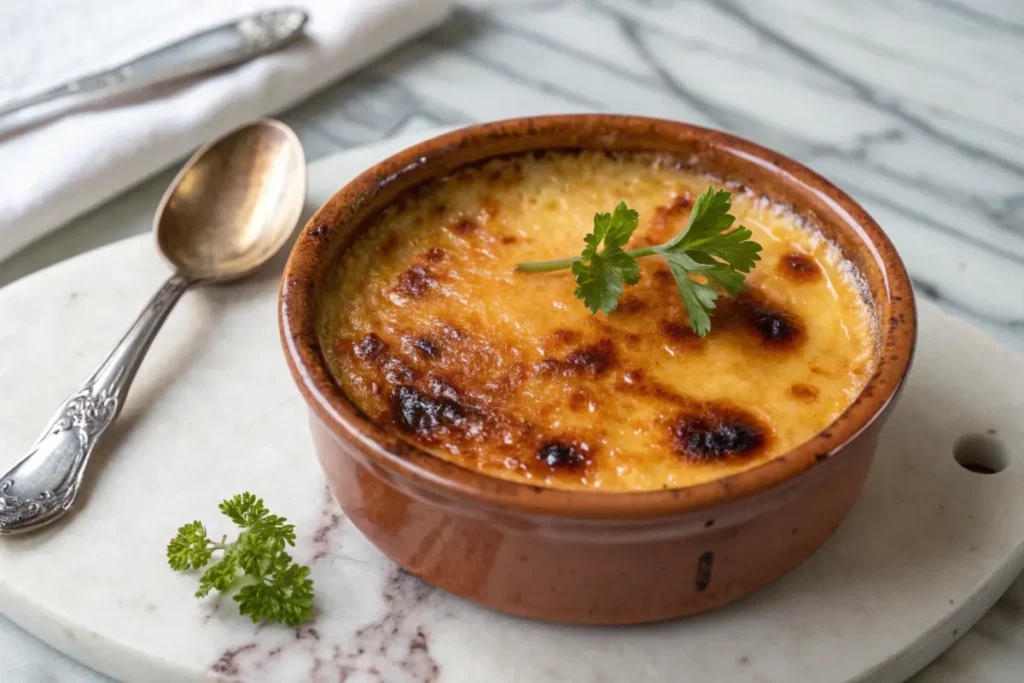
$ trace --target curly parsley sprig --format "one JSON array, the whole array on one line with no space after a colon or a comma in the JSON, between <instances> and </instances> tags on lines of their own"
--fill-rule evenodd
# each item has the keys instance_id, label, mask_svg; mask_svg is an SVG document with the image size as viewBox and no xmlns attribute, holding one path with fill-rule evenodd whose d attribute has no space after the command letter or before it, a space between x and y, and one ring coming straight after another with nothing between
<instances>
[{"instance_id":1,"label":"curly parsley sprig","mask_svg":"<svg viewBox=\"0 0 1024 683\"><path fill-rule=\"evenodd\" d=\"M685 228L665 244L628 250L623 249L638 225L638 214L621 202L612 213L597 213L594 218L594 230L584 237L585 246L581 256L560 260L520 264L517 269L524 272L546 272L571 268L576 282L575 296L583 301L592 313L614 311L626 285L634 285L639 281L640 271L637 259L657 254L666 261L675 280L693 330L702 338L711 330L710 314L719 295L719 288L731 296L736 296L744 290L745 273L749 273L760 258L761 245L751 239L751 231L742 226L730 231L735 219L731 214L731 192L710 188L695 201Z\"/></svg>"},{"instance_id":2,"label":"curly parsley sprig","mask_svg":"<svg viewBox=\"0 0 1024 683\"><path fill-rule=\"evenodd\" d=\"M235 541L228 543L226 535L218 542L211 540L203 523L196 521L183 525L167 547L167 556L171 568L178 571L203 569L213 559L214 553L221 553L220 559L202 574L195 597L202 598L214 590L224 593L237 584L241 586L233 599L239 603L239 611L254 621L275 621L294 627L310 617L312 612L313 586L309 568L293 562L285 550L286 546L294 546L295 536L294 527L283 518L269 513L262 500L247 492L221 502L219 509L242 529Z\"/></svg>"}]
</instances>

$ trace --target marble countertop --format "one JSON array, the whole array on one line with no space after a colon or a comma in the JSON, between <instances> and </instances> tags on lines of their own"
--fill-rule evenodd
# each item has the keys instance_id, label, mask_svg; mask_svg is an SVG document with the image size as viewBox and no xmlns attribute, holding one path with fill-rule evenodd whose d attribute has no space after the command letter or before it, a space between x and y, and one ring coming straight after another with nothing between
<instances>
[{"instance_id":1,"label":"marble countertop","mask_svg":"<svg viewBox=\"0 0 1024 683\"><path fill-rule=\"evenodd\" d=\"M351 78L330 87L280 117L298 131L310 160L400 133L521 115L562 112L609 111L679 119L734 132L799 159L835 182L862 203L889 233L910 268L918 293L1024 354L1024 78L1024 4L1014 0L679 0L537 0L533 2L496 3L465 1L445 25ZM1024 580L1018 580L1006 595L956 646L914 679L916 683L959 681L1021 681L1024 667ZM171 168L0 265L0 285L85 250L150 229L153 208L175 171ZM3 681L92 683L109 680L60 655L0 617Z\"/></svg>"}]
</instances>

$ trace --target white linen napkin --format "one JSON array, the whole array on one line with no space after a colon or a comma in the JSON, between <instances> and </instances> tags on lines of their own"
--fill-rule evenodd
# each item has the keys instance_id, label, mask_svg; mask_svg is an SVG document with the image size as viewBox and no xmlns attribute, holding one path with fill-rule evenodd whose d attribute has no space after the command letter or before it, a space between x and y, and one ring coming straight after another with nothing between
<instances>
[{"instance_id":1,"label":"white linen napkin","mask_svg":"<svg viewBox=\"0 0 1024 683\"><path fill-rule=\"evenodd\" d=\"M452 0L291 0L309 13L305 40L225 72L211 74L177 85L118 97L116 104L77 111L0 137L0 259L158 171L206 141L243 122L281 110L417 34L439 23L446 15ZM159 0L151 3L132 0L3 0L0 4L0 104L85 73L109 67L186 36L261 9L290 4L288 0Z\"/></svg>"}]
</instances>

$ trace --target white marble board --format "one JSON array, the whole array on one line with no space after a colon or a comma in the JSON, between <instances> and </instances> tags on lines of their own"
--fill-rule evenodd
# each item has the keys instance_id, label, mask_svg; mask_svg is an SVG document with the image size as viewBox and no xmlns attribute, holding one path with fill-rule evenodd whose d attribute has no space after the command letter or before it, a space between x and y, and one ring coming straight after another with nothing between
<instances>
[{"instance_id":1,"label":"white marble board","mask_svg":"<svg viewBox=\"0 0 1024 683\"><path fill-rule=\"evenodd\" d=\"M923 666L966 631L1002 593L1024 565L1024 473L1020 444L1024 443L1024 361L928 303L922 304L919 354L909 383L884 435L879 456L857 507L830 542L803 566L770 587L725 609L669 624L618 629L557 627L498 615L428 587L395 569L346 521L328 493L307 437L305 411L280 354L274 312L280 259L251 281L188 293L166 325L141 371L108 447L97 451L77 513L44 532L0 542L0 610L35 635L96 669L125 681L200 681L410 683L665 681L899 681ZM99 249L28 277L0 291L0 321L0 344L6 360L0 368L0 468L10 465L60 400L88 374L167 273L148 239L142 236ZM298 526L297 558L312 565L317 588L316 619L303 629L253 625L236 614L233 603L192 599L196 578L171 572L165 565L163 546L179 524L200 517L216 532L229 529L215 509L219 500L247 488ZM410 141L404 139L320 161L310 168L310 205L317 205L368 163ZM954 443L968 433L1012 447L1007 469L993 476L968 472L953 460Z\"/></svg>"}]
</instances>

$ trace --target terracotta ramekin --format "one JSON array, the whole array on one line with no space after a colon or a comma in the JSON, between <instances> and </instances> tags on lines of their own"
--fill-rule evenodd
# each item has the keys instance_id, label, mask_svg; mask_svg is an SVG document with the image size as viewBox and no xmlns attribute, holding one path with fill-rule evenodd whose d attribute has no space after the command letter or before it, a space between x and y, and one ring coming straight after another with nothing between
<instances>
[{"instance_id":1,"label":"terracotta ramekin","mask_svg":"<svg viewBox=\"0 0 1024 683\"><path fill-rule=\"evenodd\" d=\"M555 622L621 624L657 621L698 612L735 600L780 577L816 551L841 523L859 494L876 451L879 433L910 367L916 339L915 306L909 277L890 240L861 207L822 177L790 159L731 135L671 121L609 115L569 115L511 120L470 127L423 142L377 164L341 189L313 216L297 240L284 272L280 297L280 325L283 347L296 383L309 406L316 451L334 493L350 520L387 556L426 582L496 610ZM700 170L737 182L793 207L821 229L859 269L870 288L878 318L878 369L854 404L816 438L760 466L721 480L681 489L638 493L607 493L554 490L497 479L445 462L383 431L352 405L328 373L317 334L318 290L348 244L402 193L482 160L527 150L578 149L667 151Z\"/></svg>"}]
</instances>

